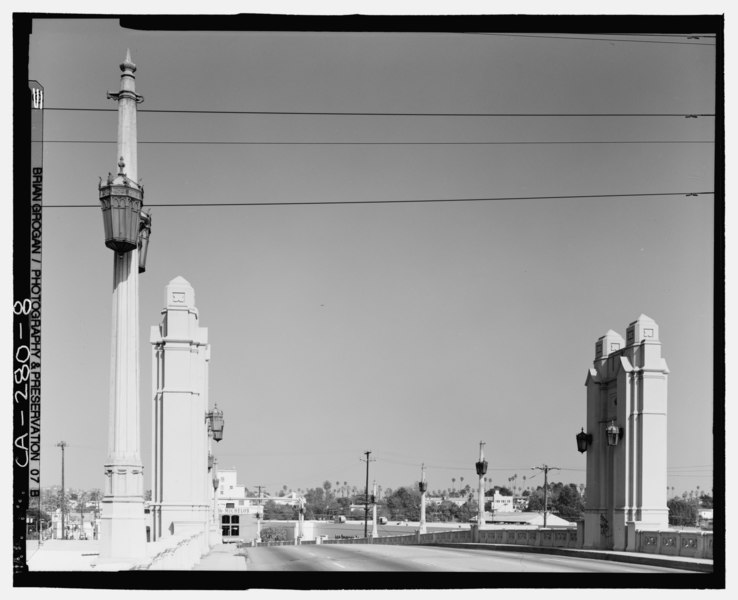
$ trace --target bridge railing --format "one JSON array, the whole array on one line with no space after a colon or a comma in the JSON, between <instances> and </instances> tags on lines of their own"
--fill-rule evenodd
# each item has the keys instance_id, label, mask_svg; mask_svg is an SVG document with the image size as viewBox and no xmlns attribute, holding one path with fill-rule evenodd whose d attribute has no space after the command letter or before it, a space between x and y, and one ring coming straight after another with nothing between
<instances>
[{"instance_id":1,"label":"bridge railing","mask_svg":"<svg viewBox=\"0 0 738 600\"><path fill-rule=\"evenodd\" d=\"M671 530L651 531L635 530L635 548L637 552L699 558L713 559L713 531L689 531Z\"/></svg>"},{"instance_id":2,"label":"bridge railing","mask_svg":"<svg viewBox=\"0 0 738 600\"><path fill-rule=\"evenodd\" d=\"M407 534L367 538L322 539L317 543L328 544L365 544L410 545L454 543L473 543L562 548L583 548L584 532L582 523L576 528L539 528L532 526L478 528L474 526L469 529L439 531L422 534L417 531ZM628 535L634 535L634 544L629 546L633 552L713 559L713 533L708 531L686 531L674 530L648 531L635 529ZM294 541L263 543L259 545L282 545L294 543Z\"/></svg>"}]
</instances>

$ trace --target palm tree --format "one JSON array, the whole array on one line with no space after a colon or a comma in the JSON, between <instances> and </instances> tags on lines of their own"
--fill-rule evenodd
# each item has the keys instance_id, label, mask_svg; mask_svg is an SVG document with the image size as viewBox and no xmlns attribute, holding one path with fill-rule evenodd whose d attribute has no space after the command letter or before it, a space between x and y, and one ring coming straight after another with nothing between
<instances>
[{"instance_id":1,"label":"palm tree","mask_svg":"<svg viewBox=\"0 0 738 600\"><path fill-rule=\"evenodd\" d=\"M456 479L454 478L452 478L452 490L456 491L455 490L455 483Z\"/></svg>"}]
</instances>

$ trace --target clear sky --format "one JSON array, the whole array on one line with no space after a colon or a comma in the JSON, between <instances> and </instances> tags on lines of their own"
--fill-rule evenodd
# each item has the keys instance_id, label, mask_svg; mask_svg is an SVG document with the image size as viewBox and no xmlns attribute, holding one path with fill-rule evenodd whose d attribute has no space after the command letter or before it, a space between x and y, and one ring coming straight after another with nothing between
<instances>
[{"instance_id":1,"label":"clear sky","mask_svg":"<svg viewBox=\"0 0 738 600\"><path fill-rule=\"evenodd\" d=\"M115 108L104 92L119 89L119 64L130 47L140 95L138 171L154 215L147 271L140 279L142 458L150 488L151 368L150 326L159 324L166 283L181 275L194 286L200 317L212 344L210 396L226 414L225 438L216 448L219 465L238 468L240 484L271 490L320 486L325 481L364 485L363 451L372 450L370 478L385 488L414 483L424 462L431 491L474 481L479 441L485 441L492 484L505 485L514 473L536 486L543 478L530 468L544 464L562 468L552 480L584 483L585 458L576 451L574 436L585 423L585 379L597 338L611 328L625 336L625 327L643 313L657 321L670 374L668 408L668 484L678 491L712 488L713 195L599 198L571 196L707 192L714 188L714 119L673 117L559 117L279 115L149 113L145 110L424 113L714 113L715 50L708 38L674 45L661 36L585 39L432 33L170 32L123 30L115 20L38 20L31 38L29 76L45 86L47 108ZM113 253L104 247L97 181L116 169L116 112L45 111L45 205L84 204L90 208L46 208L44 216L42 485L60 483L60 440L67 441L66 484L72 487L102 487L106 451ZM157 205L533 197L546 199L352 205L163 207Z\"/></svg>"}]
</instances>

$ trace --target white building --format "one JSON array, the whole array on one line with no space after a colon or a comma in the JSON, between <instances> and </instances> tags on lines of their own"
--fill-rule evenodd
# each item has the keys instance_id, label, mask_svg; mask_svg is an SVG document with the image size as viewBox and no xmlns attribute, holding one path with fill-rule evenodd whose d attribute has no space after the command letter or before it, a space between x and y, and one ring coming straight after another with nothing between
<instances>
[{"instance_id":1,"label":"white building","mask_svg":"<svg viewBox=\"0 0 738 600\"><path fill-rule=\"evenodd\" d=\"M513 496L505 496L499 493L499 490L495 490L493 496L485 496L485 504L489 501L491 511L496 513L499 512L513 512L515 509Z\"/></svg>"}]
</instances>

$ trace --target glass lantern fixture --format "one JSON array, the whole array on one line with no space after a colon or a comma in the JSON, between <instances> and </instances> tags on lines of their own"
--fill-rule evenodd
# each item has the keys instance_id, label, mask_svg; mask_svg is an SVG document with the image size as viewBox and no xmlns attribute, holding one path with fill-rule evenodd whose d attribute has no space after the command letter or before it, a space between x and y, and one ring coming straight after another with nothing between
<instances>
[{"instance_id":1,"label":"glass lantern fixture","mask_svg":"<svg viewBox=\"0 0 738 600\"><path fill-rule=\"evenodd\" d=\"M223 416L223 412L217 408L217 403L213 410L207 413L206 420L209 421L209 425L213 435L213 439L217 442L221 441L223 438L224 421Z\"/></svg>"},{"instance_id":2,"label":"glass lantern fixture","mask_svg":"<svg viewBox=\"0 0 738 600\"><path fill-rule=\"evenodd\" d=\"M619 440L622 439L624 431L622 427L618 428L615 424L614 419L606 429L607 439L609 446L613 447L617 446Z\"/></svg>"},{"instance_id":3,"label":"glass lantern fixture","mask_svg":"<svg viewBox=\"0 0 738 600\"><path fill-rule=\"evenodd\" d=\"M99 186L99 196L103 217L105 240L105 245L116 252L124 254L131 251L139 245L139 236L141 224L141 210L143 203L143 190L123 173L125 165L121 156L118 175L114 178L109 174L106 185L102 185L102 179Z\"/></svg>"},{"instance_id":4,"label":"glass lantern fixture","mask_svg":"<svg viewBox=\"0 0 738 600\"><path fill-rule=\"evenodd\" d=\"M577 448L580 453L583 453L587 451L589 446L592 444L592 435L584 432L583 427L581 432L576 435Z\"/></svg>"}]
</instances>

